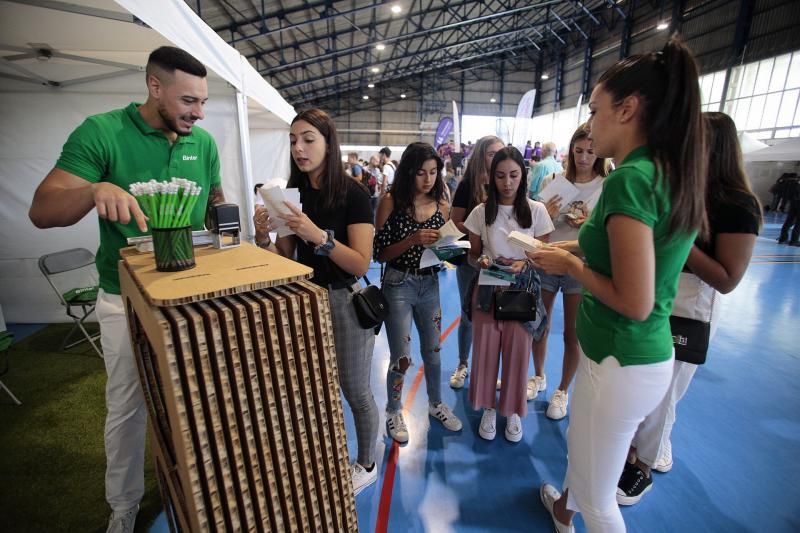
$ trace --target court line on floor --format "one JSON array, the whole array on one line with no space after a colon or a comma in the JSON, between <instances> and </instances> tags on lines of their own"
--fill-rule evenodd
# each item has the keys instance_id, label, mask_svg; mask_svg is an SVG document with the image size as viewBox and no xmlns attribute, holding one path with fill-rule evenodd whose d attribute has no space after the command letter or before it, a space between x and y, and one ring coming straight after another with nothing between
<instances>
[{"instance_id":1,"label":"court line on floor","mask_svg":"<svg viewBox=\"0 0 800 533\"><path fill-rule=\"evenodd\" d=\"M395 475L399 457L399 446L398 442L392 439L390 451L384 473L377 520L375 529L376 533L387 533L388 527L388 521L393 491ZM424 373L424 364L420 364L411 387L404 403L407 406L413 405L413 401L421 383ZM443 344L451 332L456 328L460 321L460 316L457 316L444 332L440 335L440 344ZM407 415L407 408L404 409Z\"/></svg>"}]
</instances>

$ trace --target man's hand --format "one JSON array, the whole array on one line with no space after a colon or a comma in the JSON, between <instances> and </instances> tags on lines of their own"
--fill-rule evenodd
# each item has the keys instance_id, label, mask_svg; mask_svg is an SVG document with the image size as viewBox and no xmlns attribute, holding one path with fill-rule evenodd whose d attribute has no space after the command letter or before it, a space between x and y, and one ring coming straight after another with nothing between
<instances>
[{"instance_id":1,"label":"man's hand","mask_svg":"<svg viewBox=\"0 0 800 533\"><path fill-rule=\"evenodd\" d=\"M136 198L116 185L106 182L93 183L91 187L95 205L99 217L114 222L119 222L123 224L128 224L132 218L136 221L138 228L143 232L147 232L147 218L141 209Z\"/></svg>"}]
</instances>

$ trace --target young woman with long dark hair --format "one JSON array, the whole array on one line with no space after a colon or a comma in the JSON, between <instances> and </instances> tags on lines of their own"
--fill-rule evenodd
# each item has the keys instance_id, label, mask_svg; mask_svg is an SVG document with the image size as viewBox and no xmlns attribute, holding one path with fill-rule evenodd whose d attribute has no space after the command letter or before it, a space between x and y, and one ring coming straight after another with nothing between
<instances>
[{"instance_id":1,"label":"young woman with long dark hair","mask_svg":"<svg viewBox=\"0 0 800 533\"><path fill-rule=\"evenodd\" d=\"M728 115L718 112L704 113L708 141L709 157L707 192L705 196L710 228L708 237L697 239L689 254L684 270L681 274L678 296L675 301L675 308L698 305L698 294L712 293L710 297L702 297L703 302L711 302L709 310L704 310L711 318L709 339L713 338L718 323L721 294L729 293L736 287L747 269L761 224L761 206L750 186L745 172L735 124ZM652 488L651 470L666 472L672 468L672 450L670 437L675 420L675 406L685 394L698 365L676 359L669 389L658 407L648 415L640 425L633 439L628 458L617 488L617 502L621 505L634 505ZM680 301L682 294L687 301Z\"/></svg>"},{"instance_id":2,"label":"young woman with long dark hair","mask_svg":"<svg viewBox=\"0 0 800 533\"><path fill-rule=\"evenodd\" d=\"M434 243L439 237L439 230L449 218L449 207L444 195L444 183L441 177L443 162L430 144L416 142L407 146L397 167L391 191L382 197L376 216L375 256L378 261L387 263L381 287L391 309L385 323L390 350L390 358L386 377L387 395L386 421L388 434L399 443L406 443L409 437L402 411L402 392L405 374L411 363L411 331L412 319L418 331L429 405L428 413L450 431L459 431L463 424L441 400L441 364L440 360L441 312L438 277L439 265L420 268L420 261L426 245Z\"/></svg>"},{"instance_id":3,"label":"young woman with long dark hair","mask_svg":"<svg viewBox=\"0 0 800 533\"><path fill-rule=\"evenodd\" d=\"M550 242L577 240L579 229L586 220L600 193L609 167L608 160L596 156L590 138L588 124L583 124L574 132L569 145L567 165L563 176L581 191L569 204L563 205L561 197L556 195L545 204L556 228L550 235ZM556 275L542 272L540 276L542 285L542 297L549 317L559 289L563 294L564 324L564 352L561 378L558 386L551 397L546 413L547 418L558 420L566 416L568 401L568 390L577 369L580 354L575 325L582 292L582 285L568 274ZM533 342L533 355L535 375L527 381L527 396L529 401L534 400L539 392L546 389L547 384L544 368L547 349L547 340L550 330L550 322L541 340ZM542 183L542 191L557 177L556 173L545 177Z\"/></svg>"},{"instance_id":4,"label":"young woman with long dark hair","mask_svg":"<svg viewBox=\"0 0 800 533\"><path fill-rule=\"evenodd\" d=\"M530 349L534 334L542 334L544 317L538 316L538 323L495 319L492 308L494 292L505 287L478 284L472 292L473 355L469 391L469 399L475 409L484 409L479 428L479 435L488 441L496 437L496 411L507 418L505 436L508 441L517 442L522 438L521 418L527 414L526 384ZM522 156L515 147L507 147L498 151L493 159L490 170L490 180L487 201L474 208L463 224L469 232L470 244L469 261L474 269L485 269L498 264L516 274L518 288L533 289L536 274L528 264L524 250L510 242L507 237L511 231L518 231L545 242L554 227L543 204L527 198L526 172ZM502 386L498 405L496 387L501 357L502 361Z\"/></svg>"},{"instance_id":5,"label":"young woman with long dark hair","mask_svg":"<svg viewBox=\"0 0 800 533\"><path fill-rule=\"evenodd\" d=\"M568 465L563 496L551 485L543 484L539 493L558 531L572 531L572 515L581 511L588 532L625 532L625 525L616 501L616 489L631 441L640 422L659 405L669 386L673 367L673 349L669 318L680 274L698 231L705 228L706 153L697 66L687 46L673 36L660 52L627 57L602 74L589 100L591 136L597 156L612 157L618 166L606 179L600 199L580 231L577 241L531 253L536 265L553 274L568 274L581 283L585 290L577 318L577 334L582 352L573 393L568 434ZM585 262L569 252L584 252Z\"/></svg>"},{"instance_id":6,"label":"young woman with long dark hair","mask_svg":"<svg viewBox=\"0 0 800 533\"><path fill-rule=\"evenodd\" d=\"M351 289L356 290L361 286L357 278L367 273L372 253L373 219L368 190L346 174L341 163L340 147L334 122L323 110L311 109L297 115L290 126L291 171L287 188L299 188L302 211L289 204L292 214L283 218L295 234L278 238L275 245L281 255L291 258L314 269L312 281L328 290L333 326L340 386L353 413L358 444L357 458L351 467L354 492L358 493L377 480L377 467L375 461L379 416L369 382L374 342L374 331L360 327L353 304ZM275 223L261 207L255 214L257 236L274 229Z\"/></svg>"},{"instance_id":7,"label":"young woman with long dark hair","mask_svg":"<svg viewBox=\"0 0 800 533\"><path fill-rule=\"evenodd\" d=\"M459 229L467 235L468 231L464 226L464 222L475 207L486 201L490 169L494 155L505 146L504 142L497 136L485 136L476 143L474 150L469 157L465 173L453 196L451 218ZM469 356L472 345L472 325L469 314L465 310L471 305L467 291L478 273L464 258L455 258L451 262L457 265L456 276L462 310L457 333L458 342L459 362L450 379L450 386L455 389L462 388L468 375Z\"/></svg>"}]
</instances>

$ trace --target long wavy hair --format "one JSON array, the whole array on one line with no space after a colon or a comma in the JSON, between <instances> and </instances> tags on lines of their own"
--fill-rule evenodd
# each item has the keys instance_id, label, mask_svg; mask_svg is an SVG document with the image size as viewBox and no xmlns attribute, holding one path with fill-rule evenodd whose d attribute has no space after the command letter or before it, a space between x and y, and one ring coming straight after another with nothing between
<instances>
[{"instance_id":1,"label":"long wavy hair","mask_svg":"<svg viewBox=\"0 0 800 533\"><path fill-rule=\"evenodd\" d=\"M572 137L569 144L567 165L565 171L565 176L570 182L574 183L577 175L577 169L573 150L576 143L588 139L591 130L588 123L584 123L577 128ZM605 158L597 157L593 166L593 170L594 176L606 177L609 173L610 169L609 159Z\"/></svg>"},{"instance_id":2,"label":"long wavy hair","mask_svg":"<svg viewBox=\"0 0 800 533\"><path fill-rule=\"evenodd\" d=\"M761 205L757 197L753 192L744 169L743 157L734 121L727 114L719 112L708 112L703 114L706 122L706 132L710 154L708 166L708 178L706 200L707 209L711 209L715 205L722 203L737 203L748 209L755 206L759 217L759 227L761 223ZM743 202L742 193L752 202L748 205Z\"/></svg>"},{"instance_id":3,"label":"long wavy hair","mask_svg":"<svg viewBox=\"0 0 800 533\"><path fill-rule=\"evenodd\" d=\"M491 145L496 143L505 144L499 137L493 135L489 135L478 140L473 151L470 155L462 180L469 186L469 203L465 212L468 213L476 206L485 202L487 197L482 179L481 178L489 171L485 167L485 159L486 153Z\"/></svg>"},{"instance_id":4,"label":"long wavy hair","mask_svg":"<svg viewBox=\"0 0 800 533\"><path fill-rule=\"evenodd\" d=\"M293 119L292 124L302 120L316 128L324 138L326 143L326 155L325 164L320 179L320 207L324 209L332 209L345 203L348 183L359 183L349 178L345 172L341 159L340 145L335 124L330 116L324 110L313 108L300 113ZM308 174L300 170L295 161L293 156L290 156L290 177L286 188L298 188L303 190L310 186Z\"/></svg>"},{"instance_id":5,"label":"long wavy hair","mask_svg":"<svg viewBox=\"0 0 800 533\"><path fill-rule=\"evenodd\" d=\"M492 161L490 173L490 183L488 189L488 197L486 201L485 214L485 221L487 226L493 224L497 218L498 210L498 194L495 176L496 169L499 163L510 158L519 166L521 175L520 182L515 195L513 206L513 215L520 227L525 228L531 227L532 223L532 214L527 195L527 175L522 154L520 153L518 149L513 147L505 147L496 153Z\"/></svg>"},{"instance_id":6,"label":"long wavy hair","mask_svg":"<svg viewBox=\"0 0 800 533\"><path fill-rule=\"evenodd\" d=\"M708 156L705 146L704 124L701 113L701 101L697 65L691 52L679 37L672 35L661 51L631 56L616 63L599 78L598 83L618 102L631 95L639 95L645 105L640 121L657 169L657 179L665 180L671 199L672 208L668 222L670 232L687 232L698 230L704 235L707 228L705 206L706 172Z\"/></svg>"},{"instance_id":7,"label":"long wavy hair","mask_svg":"<svg viewBox=\"0 0 800 533\"><path fill-rule=\"evenodd\" d=\"M435 160L437 167L437 178L432 189L428 194L438 205L444 197L444 186L441 174L444 167L443 161L438 155L436 151L430 144L415 141L407 146L397 167L391 191L393 203L393 213L407 212L414 216L414 197L416 193L416 175L426 161Z\"/></svg>"}]
</instances>

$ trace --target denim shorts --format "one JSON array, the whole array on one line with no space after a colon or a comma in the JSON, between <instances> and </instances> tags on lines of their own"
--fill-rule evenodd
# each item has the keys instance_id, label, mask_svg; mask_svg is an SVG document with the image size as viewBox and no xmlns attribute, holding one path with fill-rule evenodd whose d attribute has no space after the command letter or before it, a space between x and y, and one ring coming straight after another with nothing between
<instances>
[{"instance_id":1,"label":"denim shorts","mask_svg":"<svg viewBox=\"0 0 800 533\"><path fill-rule=\"evenodd\" d=\"M568 275L554 275L545 273L539 269L538 271L541 281L541 289L547 291L554 293L558 293L559 287L565 295L582 293L582 284L574 278Z\"/></svg>"}]
</instances>

